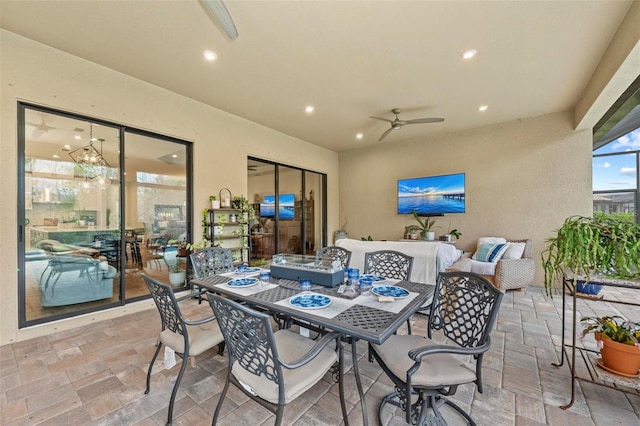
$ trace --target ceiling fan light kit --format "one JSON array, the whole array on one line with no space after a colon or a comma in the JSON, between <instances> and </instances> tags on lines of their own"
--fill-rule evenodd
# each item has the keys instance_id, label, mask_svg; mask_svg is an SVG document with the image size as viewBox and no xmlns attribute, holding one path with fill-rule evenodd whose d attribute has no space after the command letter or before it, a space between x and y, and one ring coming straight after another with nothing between
<instances>
[{"instance_id":1,"label":"ceiling fan light kit","mask_svg":"<svg viewBox=\"0 0 640 426\"><path fill-rule=\"evenodd\" d=\"M408 120L400 120L397 116L401 113L401 109L395 108L390 111L396 116L394 120L379 117L371 116L369 117L371 118L383 121L390 123L391 127L384 132L377 141L381 141L393 130L400 130L404 125L413 124L420 124L442 122L444 121L444 118L423 118Z\"/></svg>"}]
</instances>

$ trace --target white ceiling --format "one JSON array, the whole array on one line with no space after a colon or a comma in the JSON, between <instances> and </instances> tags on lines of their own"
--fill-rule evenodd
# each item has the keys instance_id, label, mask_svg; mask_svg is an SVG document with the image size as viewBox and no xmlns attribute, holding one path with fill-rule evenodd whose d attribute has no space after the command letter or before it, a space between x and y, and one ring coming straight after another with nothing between
<instances>
[{"instance_id":1,"label":"white ceiling","mask_svg":"<svg viewBox=\"0 0 640 426\"><path fill-rule=\"evenodd\" d=\"M240 34L236 40L227 39L196 0L160 1L0 1L0 24L5 29L318 145L339 151L375 144L389 125L368 116L392 117L391 108L403 108L400 118L445 117L445 123L415 124L391 133L382 143L386 144L571 109L579 98L632 1L233 1L225 2ZM207 48L219 54L217 62L204 62L201 52ZM462 50L478 49L478 56L470 61L460 59ZM316 107L311 115L303 111L307 104ZM476 110L482 103L490 106L486 113ZM365 134L362 140L354 139L357 132Z\"/></svg>"}]
</instances>

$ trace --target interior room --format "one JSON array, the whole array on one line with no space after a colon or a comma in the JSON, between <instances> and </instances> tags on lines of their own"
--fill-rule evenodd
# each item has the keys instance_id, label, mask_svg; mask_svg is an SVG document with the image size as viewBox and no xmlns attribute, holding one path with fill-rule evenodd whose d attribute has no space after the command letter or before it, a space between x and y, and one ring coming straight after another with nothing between
<instances>
[{"instance_id":1,"label":"interior room","mask_svg":"<svg viewBox=\"0 0 640 426\"><path fill-rule=\"evenodd\" d=\"M187 269L188 259L177 248L215 238L211 196L247 197L253 216L242 233L251 250L235 263L264 264L276 253L314 254L340 236L379 243L409 239L408 227L418 224L410 211L400 212L399 181L425 177L464 175L464 209L434 216L435 241L457 229L461 235L450 242L457 252L472 256L480 237L531 240L532 284L520 290L506 290L498 320L496 346L488 356L492 363L485 400L476 390L457 395L485 425L501 394L508 396L498 424L605 423L594 411L613 395L623 408L620 422L640 422L638 396L580 387L575 406L562 410L568 387L546 365L557 361L561 324L561 283L553 300L545 292L541 258L547 241L570 215L592 216L598 203L612 203L594 195L596 129L603 131L627 99L637 103L640 69L640 2L636 0L567 2L224 2L239 36L231 36L211 19L203 0L165 2L0 2L1 265L0 358L9 391L0 404L4 417L28 424L60 420L70 412L60 400L24 403L38 384L19 377L20 356L78 335L79 346L114 332L122 324L130 354L106 355L110 366L107 380L129 372L137 383L126 391L139 393L161 323L141 273L168 283L170 272ZM196 396L203 376L187 368L176 415L185 424L210 424L222 385ZM291 425L323 419L321 424L342 424L340 414L324 419L323 408L335 401L338 389L327 379L316 388L319 396L289 418ZM70 250L92 259L91 268L73 269L74 280L50 278L50 252ZM378 399L391 385L367 362L366 346L359 346L367 397ZM81 407L83 423L126 416L123 400L110 396L101 408ZM151 423L165 423L167 400L177 372L163 369L162 400L134 421L151 419ZM524 363L537 364L535 381L544 383L533 391L517 387L507 375L528 374ZM198 356L198 362L223 382L226 358ZM638 164L624 166L625 176L636 180L630 191L637 222ZM95 274L101 290L74 291L84 272ZM351 423L362 422L356 389L348 390ZM240 400L227 422L243 422L253 406ZM107 163L86 165L79 156L95 149ZM177 293L190 291L189 275L173 286ZM79 355L73 343L54 358ZM211 311L206 303L190 305L188 312ZM424 315L411 319L418 330L426 329ZM116 359L131 356L134 373ZM634 157L640 148L636 139L627 144ZM377 416L377 403L368 407L371 422ZM580 305L586 315L598 305ZM33 361L44 370L48 360Z\"/></svg>"}]
</instances>

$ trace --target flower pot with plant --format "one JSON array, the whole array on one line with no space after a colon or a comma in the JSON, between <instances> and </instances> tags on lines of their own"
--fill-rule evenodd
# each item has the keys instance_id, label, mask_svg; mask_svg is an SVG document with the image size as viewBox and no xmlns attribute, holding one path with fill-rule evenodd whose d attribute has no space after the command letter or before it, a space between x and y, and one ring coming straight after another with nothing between
<instances>
[{"instance_id":1,"label":"flower pot with plant","mask_svg":"<svg viewBox=\"0 0 640 426\"><path fill-rule=\"evenodd\" d=\"M568 272L578 276L582 275L586 277L585 285L594 277L601 276L624 279L636 279L640 277L638 262L640 258L640 226L626 219L598 214L594 217L572 216L566 219L554 237L547 239L548 246L542 253L542 264L545 274L545 288L548 295L552 297L554 282Z\"/></svg>"},{"instance_id":2,"label":"flower pot with plant","mask_svg":"<svg viewBox=\"0 0 640 426\"><path fill-rule=\"evenodd\" d=\"M605 316L601 317L585 317L580 321L587 326L583 329L582 337L591 332L593 332L600 348L600 352L602 356L602 365L598 361L598 365L611 372L625 376L637 376L640 368L640 349L638 341L640 338L640 323L628 321L619 316Z\"/></svg>"},{"instance_id":3,"label":"flower pot with plant","mask_svg":"<svg viewBox=\"0 0 640 426\"><path fill-rule=\"evenodd\" d=\"M436 219L429 216L425 216L423 221L415 210L412 210L412 214L415 219L419 224L420 232L422 236L425 240L433 241L435 238L435 232L431 230L434 226Z\"/></svg>"},{"instance_id":4,"label":"flower pot with plant","mask_svg":"<svg viewBox=\"0 0 640 426\"><path fill-rule=\"evenodd\" d=\"M348 221L345 217L345 222L339 229L334 232L334 242L340 239L348 238L348 234L345 228L348 222Z\"/></svg>"},{"instance_id":5,"label":"flower pot with plant","mask_svg":"<svg viewBox=\"0 0 640 426\"><path fill-rule=\"evenodd\" d=\"M456 240L460 238L461 234L461 232L456 229L451 229L451 223L449 223L449 225L448 232L444 235L440 237L440 240L443 241L449 242L453 241L453 238L457 239Z\"/></svg>"},{"instance_id":6,"label":"flower pot with plant","mask_svg":"<svg viewBox=\"0 0 640 426\"><path fill-rule=\"evenodd\" d=\"M406 239L417 240L420 235L421 228L419 226L415 225L409 225L405 227L404 235L404 239Z\"/></svg>"},{"instance_id":7,"label":"flower pot with plant","mask_svg":"<svg viewBox=\"0 0 640 426\"><path fill-rule=\"evenodd\" d=\"M219 209L220 207L220 200L218 200L217 196L213 195L212 194L209 198L211 203L211 208L214 209Z\"/></svg>"}]
</instances>

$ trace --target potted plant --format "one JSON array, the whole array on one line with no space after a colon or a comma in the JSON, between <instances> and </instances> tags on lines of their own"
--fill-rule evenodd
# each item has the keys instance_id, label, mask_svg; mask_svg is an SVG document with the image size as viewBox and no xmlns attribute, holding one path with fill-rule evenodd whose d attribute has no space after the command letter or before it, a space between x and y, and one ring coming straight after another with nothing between
<instances>
[{"instance_id":1,"label":"potted plant","mask_svg":"<svg viewBox=\"0 0 640 426\"><path fill-rule=\"evenodd\" d=\"M435 232L431 230L435 223L435 219L429 216L424 217L423 221L415 210L412 210L412 214L415 219L419 224L420 232L422 236L425 240L433 241L435 238Z\"/></svg>"},{"instance_id":2,"label":"potted plant","mask_svg":"<svg viewBox=\"0 0 640 426\"><path fill-rule=\"evenodd\" d=\"M180 267L180 263L176 258L174 262L169 262L165 257L165 262L169 269L169 282L174 286L180 286L184 285L186 277L186 271Z\"/></svg>"},{"instance_id":3,"label":"potted plant","mask_svg":"<svg viewBox=\"0 0 640 426\"><path fill-rule=\"evenodd\" d=\"M602 363L605 369L616 374L627 376L637 376L640 368L640 349L638 341L640 338L640 323L628 321L619 316L605 316L601 317L586 317L581 319L581 322L587 324L582 333L582 337L591 332L594 332L602 357Z\"/></svg>"},{"instance_id":4,"label":"potted plant","mask_svg":"<svg viewBox=\"0 0 640 426\"><path fill-rule=\"evenodd\" d=\"M209 199L211 203L211 208L214 209L219 209L220 207L220 200L217 199L217 196L213 195L211 195L210 194Z\"/></svg>"},{"instance_id":5,"label":"potted plant","mask_svg":"<svg viewBox=\"0 0 640 426\"><path fill-rule=\"evenodd\" d=\"M445 241L448 242L452 241L452 237L456 237L456 240L460 238L461 234L461 232L456 229L451 229L451 223L449 223L449 228L448 233L440 237L441 241Z\"/></svg>"},{"instance_id":6,"label":"potted plant","mask_svg":"<svg viewBox=\"0 0 640 426\"><path fill-rule=\"evenodd\" d=\"M542 253L542 264L545 274L545 288L548 296L552 297L553 285L556 280L568 271L576 275L585 275L587 281L595 275L624 279L634 279L639 278L638 261L640 257L640 225L636 224L631 221L611 216L598 215L594 217L572 216L566 219L554 237L547 239L548 246Z\"/></svg>"},{"instance_id":7,"label":"potted plant","mask_svg":"<svg viewBox=\"0 0 640 426\"><path fill-rule=\"evenodd\" d=\"M348 238L348 234L345 229L348 222L347 218L345 218L345 222L339 229L334 232L334 242L340 239Z\"/></svg>"},{"instance_id":8,"label":"potted plant","mask_svg":"<svg viewBox=\"0 0 640 426\"><path fill-rule=\"evenodd\" d=\"M405 227L404 236L405 239L409 239L416 240L420 234L421 229L419 226L415 225L409 225Z\"/></svg>"}]
</instances>

